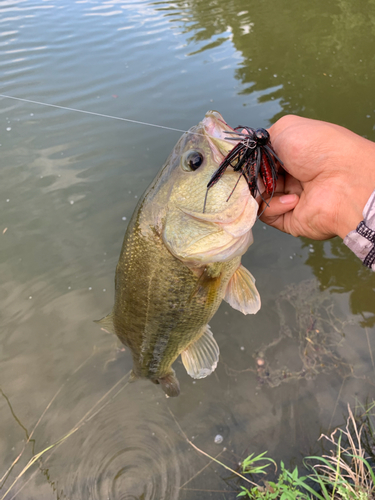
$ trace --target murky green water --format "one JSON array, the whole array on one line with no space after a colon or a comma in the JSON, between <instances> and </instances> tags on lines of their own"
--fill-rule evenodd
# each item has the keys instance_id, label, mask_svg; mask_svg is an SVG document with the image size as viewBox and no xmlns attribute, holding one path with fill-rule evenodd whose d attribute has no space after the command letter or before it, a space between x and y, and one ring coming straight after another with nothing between
<instances>
[{"instance_id":1,"label":"murky green water","mask_svg":"<svg viewBox=\"0 0 375 500\"><path fill-rule=\"evenodd\" d=\"M182 499L235 498L236 481L228 472L199 455L187 442L178 425L195 445L233 467L246 455L267 450L275 459L299 463L303 455L319 451L319 432L342 422L346 404L374 396L375 371L373 360L375 312L375 278L338 240L315 242L290 237L257 223L254 232L255 242L242 262L255 275L263 306L255 317L245 317L224 303L210 324L221 349L221 360L214 375L194 383L178 362L175 366L182 389L181 397L167 400L159 388L146 381L125 385L131 362L128 351L115 360L116 341L91 322L112 309L114 272L126 226L139 197L153 178L180 136L176 132L0 97L0 271L1 278L0 385L0 499L31 457L79 427L63 444L49 452L20 478L5 498L26 499ZM333 2L216 0L163 2L3 0L0 4L0 94L182 129L195 125L211 107L220 111L229 124L265 127L287 112L337 122L375 141L375 1L337 0ZM7 477L7 471L38 424L22 455ZM218 433L224 438L220 445L213 442Z\"/></svg>"}]
</instances>

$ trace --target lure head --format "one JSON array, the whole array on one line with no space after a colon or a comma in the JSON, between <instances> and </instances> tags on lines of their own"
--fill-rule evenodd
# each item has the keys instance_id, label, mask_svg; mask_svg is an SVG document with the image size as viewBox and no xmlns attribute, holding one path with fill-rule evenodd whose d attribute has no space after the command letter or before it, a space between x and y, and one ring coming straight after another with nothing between
<instances>
[{"instance_id":1,"label":"lure head","mask_svg":"<svg viewBox=\"0 0 375 500\"><path fill-rule=\"evenodd\" d=\"M270 137L268 132L266 129L262 128L259 128L255 130L255 135L258 145L263 146L261 145L266 145L269 141Z\"/></svg>"}]
</instances>

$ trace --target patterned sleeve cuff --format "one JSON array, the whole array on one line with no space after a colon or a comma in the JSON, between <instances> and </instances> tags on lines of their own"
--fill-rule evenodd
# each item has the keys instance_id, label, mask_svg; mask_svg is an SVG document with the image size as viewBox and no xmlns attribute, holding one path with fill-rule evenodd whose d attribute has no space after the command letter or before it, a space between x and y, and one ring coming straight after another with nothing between
<instances>
[{"instance_id":1,"label":"patterned sleeve cuff","mask_svg":"<svg viewBox=\"0 0 375 500\"><path fill-rule=\"evenodd\" d=\"M343 240L345 245L350 249L362 260L363 264L374 271L375 271L375 191L374 191L367 202L363 211L364 220L360 222L356 229L350 232Z\"/></svg>"}]
</instances>

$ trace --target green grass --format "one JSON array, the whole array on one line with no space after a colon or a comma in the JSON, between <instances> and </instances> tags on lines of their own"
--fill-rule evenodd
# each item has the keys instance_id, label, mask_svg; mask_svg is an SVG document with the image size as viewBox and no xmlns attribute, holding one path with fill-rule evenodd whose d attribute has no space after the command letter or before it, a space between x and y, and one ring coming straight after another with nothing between
<instances>
[{"instance_id":1,"label":"green grass","mask_svg":"<svg viewBox=\"0 0 375 500\"><path fill-rule=\"evenodd\" d=\"M267 475L270 471L271 464L277 470L275 461L266 456L267 451L257 456L251 455L242 462L242 473L249 476L256 485L249 489L242 486L238 497L251 499L280 500L375 500L375 435L374 402L366 409L360 408L355 417L348 405L349 414L345 428L338 428L329 436L321 436L332 448L331 453L320 457L316 456L307 457L304 462L308 474L304 476L299 475L298 466L292 472L286 469L282 461L280 464L280 472L274 481L268 481L255 476Z\"/></svg>"}]
</instances>

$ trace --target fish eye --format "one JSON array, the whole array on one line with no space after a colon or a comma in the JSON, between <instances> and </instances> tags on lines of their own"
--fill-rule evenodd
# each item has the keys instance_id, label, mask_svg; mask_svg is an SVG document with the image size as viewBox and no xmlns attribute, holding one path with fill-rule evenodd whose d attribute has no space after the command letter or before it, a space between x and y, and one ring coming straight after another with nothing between
<instances>
[{"instance_id":1,"label":"fish eye","mask_svg":"<svg viewBox=\"0 0 375 500\"><path fill-rule=\"evenodd\" d=\"M198 169L202 164L204 160L203 154L198 151L190 150L185 155L183 159L182 166L184 170L189 171L194 171Z\"/></svg>"}]
</instances>

